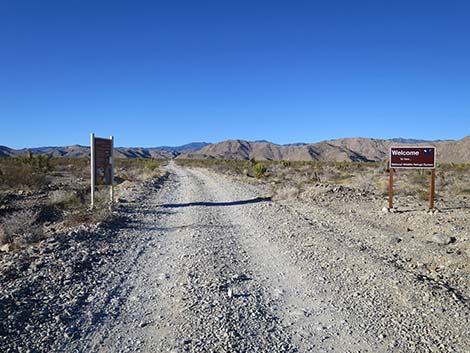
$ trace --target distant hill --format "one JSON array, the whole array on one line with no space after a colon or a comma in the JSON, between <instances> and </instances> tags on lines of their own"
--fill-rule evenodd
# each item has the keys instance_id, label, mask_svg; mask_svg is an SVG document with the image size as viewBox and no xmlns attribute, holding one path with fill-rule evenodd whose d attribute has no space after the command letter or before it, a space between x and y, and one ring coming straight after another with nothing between
<instances>
[{"instance_id":1,"label":"distant hill","mask_svg":"<svg viewBox=\"0 0 470 353\"><path fill-rule=\"evenodd\" d=\"M444 140L424 140L408 138L393 138L388 140L391 140L389 141L406 144L417 144L431 142L440 142ZM447 140L450 141L452 140Z\"/></svg>"},{"instance_id":2,"label":"distant hill","mask_svg":"<svg viewBox=\"0 0 470 353\"><path fill-rule=\"evenodd\" d=\"M254 158L258 160L289 160L312 161L322 160L329 161L379 161L387 159L390 145L410 144L429 145L436 146L438 161L445 162L470 162L470 135L457 141L451 140L430 141L411 139L397 138L386 140L360 137L354 138L344 138L308 144L300 143L281 145L265 141L228 140L213 144L202 142L197 142L175 147L164 146L155 148L123 147L116 148L115 155L119 158L160 158L169 159L173 158L200 159L246 159ZM67 157L76 158L89 156L89 147L77 145L61 147L42 147L29 149L35 154L44 154L53 157ZM25 155L28 149L14 150L5 146L0 146L0 157L12 157Z\"/></svg>"},{"instance_id":3,"label":"distant hill","mask_svg":"<svg viewBox=\"0 0 470 353\"><path fill-rule=\"evenodd\" d=\"M201 149L209 145L210 145L210 143L204 142L194 142L186 144L179 146L163 146L152 148L153 149L163 151L173 152L180 153L188 151L196 151Z\"/></svg>"},{"instance_id":4,"label":"distant hill","mask_svg":"<svg viewBox=\"0 0 470 353\"><path fill-rule=\"evenodd\" d=\"M154 149L148 148L128 148L120 147L115 149L115 158L151 158L166 159L170 159L176 157L179 153L167 151L162 151Z\"/></svg>"},{"instance_id":5,"label":"distant hill","mask_svg":"<svg viewBox=\"0 0 470 353\"><path fill-rule=\"evenodd\" d=\"M0 157L13 157L17 155L18 153L17 151L5 146L1 146L0 144Z\"/></svg>"},{"instance_id":6,"label":"distant hill","mask_svg":"<svg viewBox=\"0 0 470 353\"><path fill-rule=\"evenodd\" d=\"M307 143L297 142L299 143L293 143L285 144L282 146L303 146L308 145Z\"/></svg>"},{"instance_id":7,"label":"distant hill","mask_svg":"<svg viewBox=\"0 0 470 353\"><path fill-rule=\"evenodd\" d=\"M207 146L197 152L183 153L176 158L198 158L221 159L248 159L253 158L259 160L301 160L305 161L320 160L342 160L365 161L369 159L353 151L341 146L334 145L333 141L306 145L300 145L284 146L266 142L252 142L241 140L229 140Z\"/></svg>"},{"instance_id":8,"label":"distant hill","mask_svg":"<svg viewBox=\"0 0 470 353\"><path fill-rule=\"evenodd\" d=\"M470 162L470 135L458 141L449 140L445 141L428 141L408 139L399 139L387 140L368 138L345 138L309 144L279 145L267 142L253 142L242 140L228 140L207 146L196 152L186 152L181 154L176 158L203 159L247 159L254 158L258 160L290 160L313 161L317 160L334 161L378 161L387 159L390 145L407 144L399 141L420 141L412 144L432 145L437 147L438 161L449 162Z\"/></svg>"},{"instance_id":9,"label":"distant hill","mask_svg":"<svg viewBox=\"0 0 470 353\"><path fill-rule=\"evenodd\" d=\"M208 145L208 143L202 142L197 142L179 146L172 147L170 146L165 146L152 148L130 147L117 147L115 150L115 156L118 158L163 158L165 159L174 158L182 152L192 150L196 150ZM40 147L25 149L14 150L5 146L0 146L0 157L8 157L25 156L30 150L35 155L39 154L54 157L80 158L89 156L90 152L89 146L73 145L61 147L58 146Z\"/></svg>"}]
</instances>

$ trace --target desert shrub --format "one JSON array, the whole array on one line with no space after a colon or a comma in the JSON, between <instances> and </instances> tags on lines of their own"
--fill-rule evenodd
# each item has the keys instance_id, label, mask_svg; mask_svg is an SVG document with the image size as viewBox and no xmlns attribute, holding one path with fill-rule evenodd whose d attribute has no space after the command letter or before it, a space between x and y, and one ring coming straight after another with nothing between
<instances>
[{"instance_id":1,"label":"desert shrub","mask_svg":"<svg viewBox=\"0 0 470 353\"><path fill-rule=\"evenodd\" d=\"M1 224L0 239L0 244L12 244L18 246L36 242L42 237L42 229L41 225L37 223L38 213L37 211L27 210L17 212L8 216L3 219Z\"/></svg>"},{"instance_id":2,"label":"desert shrub","mask_svg":"<svg viewBox=\"0 0 470 353\"><path fill-rule=\"evenodd\" d=\"M157 167L158 169L158 162L156 160L152 159L147 161L146 160L144 167L145 165L145 169L149 171L154 171Z\"/></svg>"},{"instance_id":3,"label":"desert shrub","mask_svg":"<svg viewBox=\"0 0 470 353\"><path fill-rule=\"evenodd\" d=\"M410 179L412 183L419 185L425 185L425 184L429 183L429 178L430 178L427 171L422 169L420 169L414 171Z\"/></svg>"},{"instance_id":4,"label":"desert shrub","mask_svg":"<svg viewBox=\"0 0 470 353\"><path fill-rule=\"evenodd\" d=\"M430 194L429 190L419 189L421 190L417 190L417 192L419 199L425 201L425 200L429 200Z\"/></svg>"},{"instance_id":5,"label":"desert shrub","mask_svg":"<svg viewBox=\"0 0 470 353\"><path fill-rule=\"evenodd\" d=\"M64 209L77 209L82 207L83 205L83 203L79 196L76 194L72 194L60 203L59 206Z\"/></svg>"},{"instance_id":6,"label":"desert shrub","mask_svg":"<svg viewBox=\"0 0 470 353\"><path fill-rule=\"evenodd\" d=\"M389 191L389 181L383 178L378 180L377 179L376 185L377 189L381 195L386 196L388 195Z\"/></svg>"},{"instance_id":7,"label":"desert shrub","mask_svg":"<svg viewBox=\"0 0 470 353\"><path fill-rule=\"evenodd\" d=\"M50 169L50 157L47 155L38 155L34 156L29 152L26 157L21 157L17 159L20 163L33 166L36 169L47 171Z\"/></svg>"},{"instance_id":8,"label":"desert shrub","mask_svg":"<svg viewBox=\"0 0 470 353\"><path fill-rule=\"evenodd\" d=\"M318 171L313 171L309 176L307 180L306 179L306 183L312 183L312 184L321 182L322 179Z\"/></svg>"},{"instance_id":9,"label":"desert shrub","mask_svg":"<svg viewBox=\"0 0 470 353\"><path fill-rule=\"evenodd\" d=\"M42 155L14 158L0 158L0 184L5 188L19 188L40 189L47 185L52 180L65 177L70 175L79 178L84 179L89 177L90 170L89 165L89 158L52 158Z\"/></svg>"},{"instance_id":10,"label":"desert shrub","mask_svg":"<svg viewBox=\"0 0 470 353\"><path fill-rule=\"evenodd\" d=\"M120 158L116 159L115 166L116 167L115 174L117 181L122 180L135 181L142 180L154 176L159 169L159 167L164 161L163 159L137 158L132 158L128 159Z\"/></svg>"},{"instance_id":11,"label":"desert shrub","mask_svg":"<svg viewBox=\"0 0 470 353\"><path fill-rule=\"evenodd\" d=\"M266 166L262 163L258 163L253 167L254 173L256 178L260 178L266 175L267 170Z\"/></svg>"},{"instance_id":12,"label":"desert shrub","mask_svg":"<svg viewBox=\"0 0 470 353\"><path fill-rule=\"evenodd\" d=\"M64 220L64 224L69 227L73 227L81 224L88 223L96 223L103 222L110 218L112 214L109 208L102 204L98 203L97 207L95 202L95 208L92 210L86 209L76 212L71 213L66 216Z\"/></svg>"},{"instance_id":13,"label":"desert shrub","mask_svg":"<svg viewBox=\"0 0 470 353\"><path fill-rule=\"evenodd\" d=\"M344 179L348 179L354 176L351 173L344 171L340 173L339 179L344 180Z\"/></svg>"},{"instance_id":14,"label":"desert shrub","mask_svg":"<svg viewBox=\"0 0 470 353\"><path fill-rule=\"evenodd\" d=\"M84 207L84 205L88 200L87 196L89 193L89 187L84 188L72 191L66 190L56 190L50 193L48 199L48 204L55 207L66 210L67 209L76 209Z\"/></svg>"},{"instance_id":15,"label":"desert shrub","mask_svg":"<svg viewBox=\"0 0 470 353\"><path fill-rule=\"evenodd\" d=\"M27 159L21 158L0 158L0 184L7 187L14 188L21 188L25 187L32 188L41 188L47 184L46 171L34 164L30 163Z\"/></svg>"}]
</instances>

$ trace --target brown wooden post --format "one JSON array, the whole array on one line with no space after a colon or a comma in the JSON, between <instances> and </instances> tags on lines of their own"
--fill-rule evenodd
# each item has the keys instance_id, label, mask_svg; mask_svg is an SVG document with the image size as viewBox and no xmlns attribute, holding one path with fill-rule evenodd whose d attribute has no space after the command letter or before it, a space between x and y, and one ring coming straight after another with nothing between
<instances>
[{"instance_id":1,"label":"brown wooden post","mask_svg":"<svg viewBox=\"0 0 470 353\"><path fill-rule=\"evenodd\" d=\"M430 194L430 209L434 209L435 188L435 171L434 167L431 171L431 177Z\"/></svg>"},{"instance_id":2,"label":"brown wooden post","mask_svg":"<svg viewBox=\"0 0 470 353\"><path fill-rule=\"evenodd\" d=\"M389 204L389 209L392 209L393 207L393 177L394 173L393 168L390 168L389 171L389 194L388 198Z\"/></svg>"},{"instance_id":3,"label":"brown wooden post","mask_svg":"<svg viewBox=\"0 0 470 353\"><path fill-rule=\"evenodd\" d=\"M114 137L112 136L110 136L111 143L110 160L110 166L111 170L110 175L111 180L110 189L110 208L112 209L114 202L114 155Z\"/></svg>"},{"instance_id":4,"label":"brown wooden post","mask_svg":"<svg viewBox=\"0 0 470 353\"><path fill-rule=\"evenodd\" d=\"M94 133L90 133L90 153L91 153L90 157L91 163L90 162L91 170L91 209L95 208L94 207L95 190L96 178L96 174L95 167L96 169L95 160L95 138Z\"/></svg>"}]
</instances>

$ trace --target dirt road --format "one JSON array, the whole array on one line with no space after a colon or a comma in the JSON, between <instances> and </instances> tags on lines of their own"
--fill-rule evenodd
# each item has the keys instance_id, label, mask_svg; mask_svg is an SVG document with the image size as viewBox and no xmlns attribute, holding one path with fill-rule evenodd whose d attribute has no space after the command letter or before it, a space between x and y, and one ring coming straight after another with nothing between
<instances>
[{"instance_id":1,"label":"dirt road","mask_svg":"<svg viewBox=\"0 0 470 353\"><path fill-rule=\"evenodd\" d=\"M120 212L126 215L128 221L117 226L119 234L125 234L124 251L114 260L112 286L101 280L100 291L87 295L87 304L82 307L74 325L75 332L50 345L54 349L75 352L373 352L467 352L470 346L468 325L469 311L468 301L462 293L419 277L375 250L354 241L360 234L348 237L331 222L314 214L309 215L294 206L270 201L263 190L201 170L185 169L172 164L168 168L170 173L162 188L145 190L135 202L125 203ZM348 223L350 233L361 232L363 228ZM364 232L375 231L380 236L380 228Z\"/></svg>"}]
</instances>

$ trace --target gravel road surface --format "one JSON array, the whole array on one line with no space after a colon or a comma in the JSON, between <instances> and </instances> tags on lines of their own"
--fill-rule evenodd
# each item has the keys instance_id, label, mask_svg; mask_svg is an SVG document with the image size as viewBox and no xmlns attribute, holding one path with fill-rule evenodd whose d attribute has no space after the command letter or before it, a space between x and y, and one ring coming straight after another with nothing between
<instances>
[{"instance_id":1,"label":"gravel road surface","mask_svg":"<svg viewBox=\"0 0 470 353\"><path fill-rule=\"evenodd\" d=\"M466 352L470 351L469 302L465 294L453 288L422 277L400 265L386 254L357 241L363 232L369 238L374 231L379 239L381 228L367 229L350 219L344 223L350 230L341 229L341 222L328 220L330 212L307 213L303 207L269 200L262 188L229 179L203 170L182 168L170 163L168 177L161 187L148 183L133 200L121 204L119 212L125 221L108 226L115 240L105 246L121 248L108 254L104 263L91 266L90 275L96 277L95 285L86 287L82 304L74 309L63 333L40 345L41 334L31 342L30 351L105 352ZM9 328L4 327L0 347L5 351L29 351L18 341L27 342L27 333L20 331L14 339ZM64 300L57 294L58 302L49 308L50 314L38 317L43 323L31 322L33 328L49 327L55 333L54 311L63 310ZM59 292L68 289L61 283L55 290ZM73 325L74 331L66 330Z\"/></svg>"}]
</instances>

